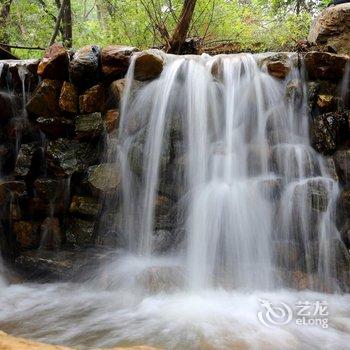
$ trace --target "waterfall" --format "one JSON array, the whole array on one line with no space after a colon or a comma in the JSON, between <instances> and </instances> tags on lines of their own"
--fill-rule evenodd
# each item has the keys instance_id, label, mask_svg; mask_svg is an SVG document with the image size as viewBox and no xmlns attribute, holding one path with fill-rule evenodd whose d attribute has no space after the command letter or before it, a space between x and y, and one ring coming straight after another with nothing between
<instances>
[{"instance_id":1,"label":"waterfall","mask_svg":"<svg viewBox=\"0 0 350 350\"><path fill-rule=\"evenodd\" d=\"M334 242L342 242L333 222L336 199L338 195L338 185L330 176L322 158L310 147L306 91L302 69L294 68L284 82L271 77L259 63L257 55L243 54L214 57L166 56L167 63L161 76L148 84L135 84L133 80L133 63L128 73L121 118L122 122L118 158L122 160L123 174L129 175L123 185L124 213L128 212L129 224L124 225L124 231L140 256L150 256L154 250L157 198L162 189L168 165L180 161L180 166L175 167L176 179L181 188L176 194L180 209L170 215L175 223L174 236L180 227L185 233L181 254L185 255L188 287L198 289L220 286L231 289L269 289L292 285L291 276L293 271L304 271L309 281L309 288L335 289L336 269L334 261ZM142 149L136 158L143 165L136 173L129 167L137 147ZM291 256L295 246L298 256ZM178 144L174 145L174 133Z\"/></svg>"}]
</instances>

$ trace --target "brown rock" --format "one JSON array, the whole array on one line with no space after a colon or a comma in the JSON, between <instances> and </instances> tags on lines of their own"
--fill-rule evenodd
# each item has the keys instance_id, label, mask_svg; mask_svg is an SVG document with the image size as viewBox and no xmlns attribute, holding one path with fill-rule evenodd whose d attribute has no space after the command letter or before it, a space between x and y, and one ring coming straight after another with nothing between
<instances>
[{"instance_id":1,"label":"brown rock","mask_svg":"<svg viewBox=\"0 0 350 350\"><path fill-rule=\"evenodd\" d=\"M5 92L1 91L0 94L0 112L1 110L0 117L0 122L6 121L11 118L13 117L13 111L12 106L14 102L13 96Z\"/></svg>"},{"instance_id":2,"label":"brown rock","mask_svg":"<svg viewBox=\"0 0 350 350\"><path fill-rule=\"evenodd\" d=\"M289 74L290 70L290 66L281 61L277 61L273 62L269 62L267 65L267 67L269 74L279 79L285 79L288 74Z\"/></svg>"},{"instance_id":3,"label":"brown rock","mask_svg":"<svg viewBox=\"0 0 350 350\"><path fill-rule=\"evenodd\" d=\"M41 247L47 249L58 249L60 246L63 239L62 233L60 227L59 219L54 217L47 217L44 221L41 226Z\"/></svg>"},{"instance_id":4,"label":"brown rock","mask_svg":"<svg viewBox=\"0 0 350 350\"><path fill-rule=\"evenodd\" d=\"M150 80L158 77L161 73L163 69L163 65L164 63L163 59L157 52L152 50L147 50L149 51L144 51L137 55L135 62L134 78L137 80L142 81Z\"/></svg>"},{"instance_id":5,"label":"brown rock","mask_svg":"<svg viewBox=\"0 0 350 350\"><path fill-rule=\"evenodd\" d=\"M5 202L10 201L24 195L26 192L26 185L24 181L10 180L1 180L0 183L0 203L2 206Z\"/></svg>"},{"instance_id":6,"label":"brown rock","mask_svg":"<svg viewBox=\"0 0 350 350\"><path fill-rule=\"evenodd\" d=\"M323 111L328 111L332 110L335 106L335 97L332 95L327 95L321 94L323 95L319 95L317 101L317 106Z\"/></svg>"},{"instance_id":7,"label":"brown rock","mask_svg":"<svg viewBox=\"0 0 350 350\"><path fill-rule=\"evenodd\" d=\"M323 45L331 47L338 53L343 54L350 54L350 3L345 3L339 5L326 8L314 22L311 27L308 39L309 41L318 45Z\"/></svg>"},{"instance_id":8,"label":"brown rock","mask_svg":"<svg viewBox=\"0 0 350 350\"><path fill-rule=\"evenodd\" d=\"M138 50L134 47L130 47L119 45L112 45L102 49L101 58L102 72L104 77L110 79L114 79L123 77L126 73L128 69L131 55Z\"/></svg>"},{"instance_id":9,"label":"brown rock","mask_svg":"<svg viewBox=\"0 0 350 350\"><path fill-rule=\"evenodd\" d=\"M61 111L74 114L79 112L79 97L78 92L74 85L69 82L65 81L62 86L62 88L59 99L59 106L61 110Z\"/></svg>"},{"instance_id":10,"label":"brown rock","mask_svg":"<svg viewBox=\"0 0 350 350\"><path fill-rule=\"evenodd\" d=\"M101 85L95 85L89 89L84 92L79 98L79 103L80 113L85 114L97 112L104 112L106 107L105 106L105 94L104 87Z\"/></svg>"},{"instance_id":11,"label":"brown rock","mask_svg":"<svg viewBox=\"0 0 350 350\"><path fill-rule=\"evenodd\" d=\"M61 87L61 82L54 80L44 79L39 85L28 102L27 107L28 112L36 115L45 117L50 116L59 116L59 99Z\"/></svg>"},{"instance_id":12,"label":"brown rock","mask_svg":"<svg viewBox=\"0 0 350 350\"><path fill-rule=\"evenodd\" d=\"M30 173L35 155L38 151L39 149L37 144L35 143L30 143L28 144L22 144L21 146L16 160L14 172L16 176L25 177Z\"/></svg>"},{"instance_id":13,"label":"brown rock","mask_svg":"<svg viewBox=\"0 0 350 350\"><path fill-rule=\"evenodd\" d=\"M36 195L40 198L44 200L49 200L54 201L56 198L64 196L64 193L65 181L56 179L48 178L39 178L34 181L34 187Z\"/></svg>"},{"instance_id":14,"label":"brown rock","mask_svg":"<svg viewBox=\"0 0 350 350\"><path fill-rule=\"evenodd\" d=\"M305 55L304 61L306 69L308 73L310 79L323 79L333 81L338 81L342 79L344 74L346 65L349 61L349 57L344 55L340 55L323 52L310 52Z\"/></svg>"},{"instance_id":15,"label":"brown rock","mask_svg":"<svg viewBox=\"0 0 350 350\"><path fill-rule=\"evenodd\" d=\"M51 79L64 80L68 79L68 72L69 58L67 50L60 44L56 43L49 47L45 52L44 56L39 65L37 72L42 78L47 79Z\"/></svg>"},{"instance_id":16,"label":"brown rock","mask_svg":"<svg viewBox=\"0 0 350 350\"><path fill-rule=\"evenodd\" d=\"M17 241L22 249L26 249L33 248L37 247L40 241L39 230L38 232L39 226L40 225L36 223L31 221L17 221L19 222L14 222L13 227L13 232L15 236Z\"/></svg>"},{"instance_id":17,"label":"brown rock","mask_svg":"<svg viewBox=\"0 0 350 350\"><path fill-rule=\"evenodd\" d=\"M339 150L335 153L333 157L335 164L338 176L339 176L341 182L346 185L350 185L350 149L346 149L348 150Z\"/></svg>"},{"instance_id":18,"label":"brown rock","mask_svg":"<svg viewBox=\"0 0 350 350\"><path fill-rule=\"evenodd\" d=\"M120 115L118 110L117 109L108 110L105 116L105 121L107 132L110 133L117 129L118 129L119 123L119 119Z\"/></svg>"},{"instance_id":19,"label":"brown rock","mask_svg":"<svg viewBox=\"0 0 350 350\"><path fill-rule=\"evenodd\" d=\"M127 79L118 79L120 80L113 81L110 85L108 90L107 99L107 107L111 109L120 107L120 102L125 88L126 80Z\"/></svg>"}]
</instances>

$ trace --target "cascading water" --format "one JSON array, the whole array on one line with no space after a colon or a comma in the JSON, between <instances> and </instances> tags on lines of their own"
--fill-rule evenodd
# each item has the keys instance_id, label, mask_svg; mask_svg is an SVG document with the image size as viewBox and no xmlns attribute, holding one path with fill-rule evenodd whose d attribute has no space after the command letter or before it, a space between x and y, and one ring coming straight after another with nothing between
<instances>
[{"instance_id":1,"label":"cascading water","mask_svg":"<svg viewBox=\"0 0 350 350\"><path fill-rule=\"evenodd\" d=\"M109 218L116 206L115 197L104 199L105 217L101 218L101 230L114 230L121 225L125 238L126 255L121 252L95 276L79 286L69 283L53 284L40 287L11 285L0 296L0 328L11 329L20 322L20 334L46 341L92 348L145 343L169 349L348 349L350 339L349 324L350 310L349 296L316 292L338 291L337 250L344 251L338 232L333 224L339 185L331 176L323 159L311 148L308 133L307 93L302 70L294 68L286 80L278 80L270 76L260 64L264 57L243 54L217 57L177 56L165 55L166 64L160 77L148 83L138 83L133 80L135 61L130 64L123 101L119 135L109 141L108 162L114 162L122 174L122 217ZM329 301L328 327L312 326L299 326L293 321L282 327L267 327L258 320L261 299L278 304L282 302L292 307L300 301ZM164 215L162 205L167 197L174 204ZM170 239L172 243L158 250L159 238L162 244Z\"/></svg>"}]
</instances>

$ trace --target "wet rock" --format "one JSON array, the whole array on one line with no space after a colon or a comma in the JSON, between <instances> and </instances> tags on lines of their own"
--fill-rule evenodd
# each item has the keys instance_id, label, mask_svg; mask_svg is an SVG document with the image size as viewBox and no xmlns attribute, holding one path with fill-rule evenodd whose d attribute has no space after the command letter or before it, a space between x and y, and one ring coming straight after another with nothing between
<instances>
[{"instance_id":1,"label":"wet rock","mask_svg":"<svg viewBox=\"0 0 350 350\"><path fill-rule=\"evenodd\" d=\"M94 242L95 221L89 221L77 218L73 218L70 222L68 228L66 232L66 236L67 242L75 247L82 247L92 245Z\"/></svg>"},{"instance_id":2,"label":"wet rock","mask_svg":"<svg viewBox=\"0 0 350 350\"><path fill-rule=\"evenodd\" d=\"M81 172L89 166L95 164L99 161L100 151L98 145L90 143L79 142L76 140L71 140L59 138L57 140L49 142L46 151L47 164L50 171L57 176L70 176L77 172Z\"/></svg>"},{"instance_id":3,"label":"wet rock","mask_svg":"<svg viewBox=\"0 0 350 350\"><path fill-rule=\"evenodd\" d=\"M96 193L113 194L119 189L121 181L121 171L118 164L106 163L107 164L102 164L90 167L87 174L87 181L92 191Z\"/></svg>"},{"instance_id":4,"label":"wet rock","mask_svg":"<svg viewBox=\"0 0 350 350\"><path fill-rule=\"evenodd\" d=\"M339 150L335 153L333 157L338 175L341 182L346 185L350 185L350 149L345 149L347 150Z\"/></svg>"},{"instance_id":5,"label":"wet rock","mask_svg":"<svg viewBox=\"0 0 350 350\"><path fill-rule=\"evenodd\" d=\"M107 110L105 117L105 121L106 129L108 133L111 133L117 129L118 129L119 124L119 120L120 116L119 112L117 109Z\"/></svg>"},{"instance_id":6,"label":"wet rock","mask_svg":"<svg viewBox=\"0 0 350 350\"><path fill-rule=\"evenodd\" d=\"M73 196L70 207L69 211L71 212L69 213L85 216L96 217L99 213L101 209L101 205L98 200L98 199L90 197Z\"/></svg>"},{"instance_id":7,"label":"wet rock","mask_svg":"<svg viewBox=\"0 0 350 350\"><path fill-rule=\"evenodd\" d=\"M74 132L74 122L70 119L62 117L40 117L36 119L36 123L41 131L45 134L51 138L66 137L71 136Z\"/></svg>"},{"instance_id":8,"label":"wet rock","mask_svg":"<svg viewBox=\"0 0 350 350\"><path fill-rule=\"evenodd\" d=\"M334 181L338 182L339 180L339 178L337 172L335 163L333 157L329 156L328 157L324 157L325 164L325 168L328 174Z\"/></svg>"},{"instance_id":9,"label":"wet rock","mask_svg":"<svg viewBox=\"0 0 350 350\"><path fill-rule=\"evenodd\" d=\"M309 41L318 45L331 46L337 53L344 54L350 54L350 3L345 3L339 5L326 8L319 17L317 17L311 27L308 39Z\"/></svg>"},{"instance_id":10,"label":"wet rock","mask_svg":"<svg viewBox=\"0 0 350 350\"><path fill-rule=\"evenodd\" d=\"M89 45L84 47L79 50L74 54L69 66L70 81L81 90L84 90L96 84L98 81L100 73L100 66L99 62L100 58L100 48L97 46L93 46Z\"/></svg>"},{"instance_id":11,"label":"wet rock","mask_svg":"<svg viewBox=\"0 0 350 350\"><path fill-rule=\"evenodd\" d=\"M56 198L61 197L65 194L64 193L65 182L61 180L49 178L39 178L34 181L33 188L34 186L36 196L44 200L49 200L54 201Z\"/></svg>"},{"instance_id":12,"label":"wet rock","mask_svg":"<svg viewBox=\"0 0 350 350\"><path fill-rule=\"evenodd\" d=\"M311 138L313 147L319 152L324 154L331 153L335 151L337 146L342 142L344 134L346 133L348 125L347 124L348 117L347 113L335 112L331 112L329 113L323 114L316 117L312 120L311 127Z\"/></svg>"},{"instance_id":13,"label":"wet rock","mask_svg":"<svg viewBox=\"0 0 350 350\"><path fill-rule=\"evenodd\" d=\"M37 72L37 68L40 61L36 59L30 59L26 60L7 60L8 66L8 71L10 78L10 88L21 93L23 89L23 84L26 91L32 91L37 85L38 81Z\"/></svg>"},{"instance_id":14,"label":"wet rock","mask_svg":"<svg viewBox=\"0 0 350 350\"><path fill-rule=\"evenodd\" d=\"M59 249L63 240L63 235L60 227L60 223L58 218L54 217L47 217L43 222L41 225L41 245L40 243L41 248L51 250L55 250Z\"/></svg>"},{"instance_id":15,"label":"wet rock","mask_svg":"<svg viewBox=\"0 0 350 350\"><path fill-rule=\"evenodd\" d=\"M288 83L286 87L286 97L287 101L302 101L303 97L303 86L302 82L298 79L294 79L289 82Z\"/></svg>"},{"instance_id":16,"label":"wet rock","mask_svg":"<svg viewBox=\"0 0 350 350\"><path fill-rule=\"evenodd\" d=\"M55 43L46 50L43 58L39 64L37 72L43 79L48 79L67 80L69 76L68 71L69 60L69 56L67 51L61 44Z\"/></svg>"},{"instance_id":17,"label":"wet rock","mask_svg":"<svg viewBox=\"0 0 350 350\"><path fill-rule=\"evenodd\" d=\"M269 74L278 79L284 79L287 77L291 70L291 64L289 59L287 55L282 53L280 54L276 54L269 57L265 60L264 64L266 64L266 67Z\"/></svg>"},{"instance_id":18,"label":"wet rock","mask_svg":"<svg viewBox=\"0 0 350 350\"><path fill-rule=\"evenodd\" d=\"M108 92L107 104L108 108L112 108L111 109L120 107L120 102L125 88L126 80L127 79L120 79L112 82L109 87Z\"/></svg>"},{"instance_id":19,"label":"wet rock","mask_svg":"<svg viewBox=\"0 0 350 350\"><path fill-rule=\"evenodd\" d=\"M17 198L25 195L26 193L26 185L24 181L13 180L9 180L3 179L4 180L0 180L0 204L3 205L4 203L9 202Z\"/></svg>"},{"instance_id":20,"label":"wet rock","mask_svg":"<svg viewBox=\"0 0 350 350\"><path fill-rule=\"evenodd\" d=\"M153 251L156 253L163 253L167 251L172 248L176 239L174 232L167 230L156 230L153 235L152 239L152 243Z\"/></svg>"},{"instance_id":21,"label":"wet rock","mask_svg":"<svg viewBox=\"0 0 350 350\"><path fill-rule=\"evenodd\" d=\"M29 100L26 107L28 112L38 116L44 116L42 117L53 116L58 116L59 112L59 107L58 103L60 94L61 86L62 83L56 80L44 79L39 85Z\"/></svg>"},{"instance_id":22,"label":"wet rock","mask_svg":"<svg viewBox=\"0 0 350 350\"><path fill-rule=\"evenodd\" d=\"M327 211L329 200L330 200L329 195L329 189L327 185L324 181L320 180L315 180L313 181L309 181L308 184L307 193L308 203L312 209L317 211L319 212L323 212Z\"/></svg>"},{"instance_id":23,"label":"wet rock","mask_svg":"<svg viewBox=\"0 0 350 350\"><path fill-rule=\"evenodd\" d=\"M17 269L21 271L27 279L41 280L43 281L70 280L73 278L79 278L87 270L97 266L106 257L100 254L89 252L67 251L61 250L54 253L53 255L51 251L43 250L38 250L36 251L28 251L16 258L15 262Z\"/></svg>"},{"instance_id":24,"label":"wet rock","mask_svg":"<svg viewBox=\"0 0 350 350\"><path fill-rule=\"evenodd\" d=\"M126 73L128 69L131 55L135 52L139 50L134 47L131 47L119 45L111 45L102 49L101 54L101 58L102 72L104 77L108 79L114 79L123 77Z\"/></svg>"},{"instance_id":25,"label":"wet rock","mask_svg":"<svg viewBox=\"0 0 350 350\"><path fill-rule=\"evenodd\" d=\"M21 250L29 249L38 247L39 243L40 243L39 224L35 222L31 221L18 221L13 223L12 231L16 238L16 240L19 245Z\"/></svg>"},{"instance_id":26,"label":"wet rock","mask_svg":"<svg viewBox=\"0 0 350 350\"><path fill-rule=\"evenodd\" d=\"M45 200L41 198L36 197L34 198L28 198L24 201L23 201L22 205L26 210L25 214L37 218L41 218L46 216L61 215L66 212L66 204L64 200L60 198L60 199Z\"/></svg>"},{"instance_id":27,"label":"wet rock","mask_svg":"<svg viewBox=\"0 0 350 350\"><path fill-rule=\"evenodd\" d=\"M0 112L1 110L0 117L0 123L8 121L9 119L13 117L13 103L14 105L13 96L5 92L0 91Z\"/></svg>"},{"instance_id":28,"label":"wet rock","mask_svg":"<svg viewBox=\"0 0 350 350\"><path fill-rule=\"evenodd\" d=\"M344 74L346 65L349 61L348 57L343 55L339 55L323 52L310 52L305 55L304 61L306 69L308 73L310 79L323 79L333 81L338 81L342 79Z\"/></svg>"},{"instance_id":29,"label":"wet rock","mask_svg":"<svg viewBox=\"0 0 350 350\"><path fill-rule=\"evenodd\" d=\"M280 197L283 186L283 182L282 178L271 178L273 179L268 179L260 181L257 184L258 188L262 191L263 195L270 200L275 199Z\"/></svg>"},{"instance_id":30,"label":"wet rock","mask_svg":"<svg viewBox=\"0 0 350 350\"><path fill-rule=\"evenodd\" d=\"M140 285L146 290L150 293L154 294L164 292L174 291L179 289L183 286L184 282L184 276L183 272L180 267L174 266L154 266L152 267L148 267L137 276L137 280Z\"/></svg>"},{"instance_id":31,"label":"wet rock","mask_svg":"<svg viewBox=\"0 0 350 350\"><path fill-rule=\"evenodd\" d=\"M158 77L162 73L164 61L158 52L151 50L147 50L149 51L144 51L137 55L135 62L134 78L140 81L144 81L154 79Z\"/></svg>"},{"instance_id":32,"label":"wet rock","mask_svg":"<svg viewBox=\"0 0 350 350\"><path fill-rule=\"evenodd\" d=\"M75 114L79 112L79 95L77 90L74 85L69 82L65 81L62 86L62 87L59 99L59 106L61 110L61 111L69 113Z\"/></svg>"},{"instance_id":33,"label":"wet rock","mask_svg":"<svg viewBox=\"0 0 350 350\"><path fill-rule=\"evenodd\" d=\"M36 153L40 151L37 143L30 143L28 144L22 144L21 146L16 160L14 172L16 176L22 177L26 177L29 173L31 170L34 158L35 158Z\"/></svg>"},{"instance_id":34,"label":"wet rock","mask_svg":"<svg viewBox=\"0 0 350 350\"><path fill-rule=\"evenodd\" d=\"M92 139L98 137L102 135L104 131L104 124L100 113L96 112L91 114L77 116L75 122L75 128L76 134L78 139Z\"/></svg>"},{"instance_id":35,"label":"wet rock","mask_svg":"<svg viewBox=\"0 0 350 350\"><path fill-rule=\"evenodd\" d=\"M79 104L80 112L83 114L87 114L97 112L104 112L106 108L105 97L105 90L103 86L101 85L95 85L84 92L84 94L80 95L79 100Z\"/></svg>"},{"instance_id":36,"label":"wet rock","mask_svg":"<svg viewBox=\"0 0 350 350\"><path fill-rule=\"evenodd\" d=\"M319 95L316 104L317 102L317 105L321 111L329 111L333 110L336 105L336 100L334 96L330 95L320 94L322 95Z\"/></svg>"}]
</instances>

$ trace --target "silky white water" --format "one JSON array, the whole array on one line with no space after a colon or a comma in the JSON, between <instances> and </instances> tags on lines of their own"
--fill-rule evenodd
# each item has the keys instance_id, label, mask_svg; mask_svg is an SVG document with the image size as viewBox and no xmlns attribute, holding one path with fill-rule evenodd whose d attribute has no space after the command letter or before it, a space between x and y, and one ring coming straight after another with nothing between
<instances>
[{"instance_id":1,"label":"silky white water","mask_svg":"<svg viewBox=\"0 0 350 350\"><path fill-rule=\"evenodd\" d=\"M125 239L125 252L119 252L85 283L65 283L0 286L0 328L16 334L46 341L91 349L120 345L147 344L172 349L350 349L350 296L317 292L339 292L344 286L339 284L338 250L345 251L334 223L335 204L339 189L337 183L331 176L323 159L310 147L306 90L302 69L294 68L284 81L269 76L255 55L243 55L187 57L165 56L166 64L160 77L146 84L133 81L134 61L130 65L125 89L119 135L109 141L108 161L117 163L122 173L122 215L112 223L103 217L101 230L119 228ZM174 204L170 214L172 227L167 227L173 240L171 248L156 250L156 235L161 231L157 216L159 196L170 196ZM328 301L327 327L310 323L297 325L296 304L300 302ZM266 300L276 306L284 303L292 309L292 317L287 324L266 326L258 317L259 312L266 312L260 300ZM105 198L106 214L116 207L115 197L110 203Z\"/></svg>"}]
</instances>

